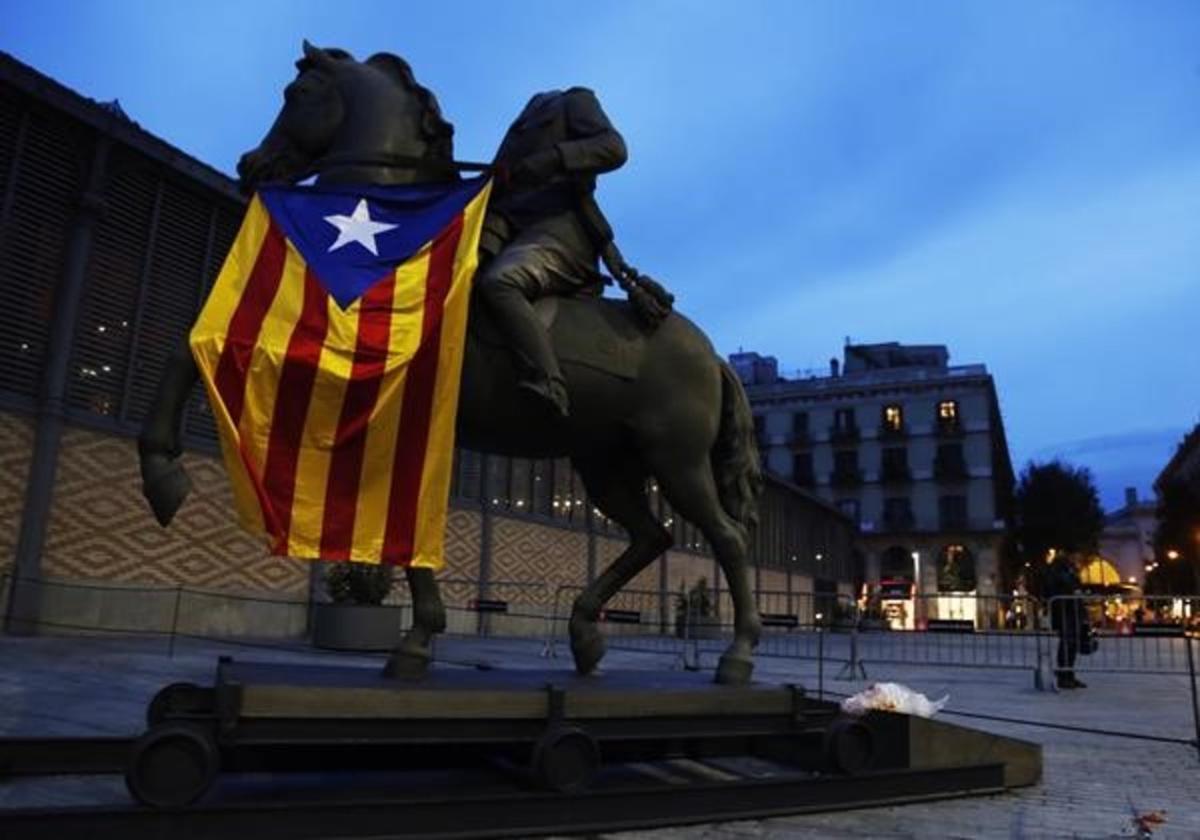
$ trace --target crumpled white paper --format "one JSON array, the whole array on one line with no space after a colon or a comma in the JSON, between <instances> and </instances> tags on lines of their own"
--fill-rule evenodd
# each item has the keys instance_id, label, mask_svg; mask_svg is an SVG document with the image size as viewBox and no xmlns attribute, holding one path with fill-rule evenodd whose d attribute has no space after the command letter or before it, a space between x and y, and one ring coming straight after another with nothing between
<instances>
[{"instance_id":1,"label":"crumpled white paper","mask_svg":"<svg viewBox=\"0 0 1200 840\"><path fill-rule=\"evenodd\" d=\"M841 704L842 710L848 714L859 716L873 710L882 710L915 715L928 718L941 711L949 699L949 694L934 702L923 694L898 683L884 682L873 684L865 690L843 700Z\"/></svg>"}]
</instances>

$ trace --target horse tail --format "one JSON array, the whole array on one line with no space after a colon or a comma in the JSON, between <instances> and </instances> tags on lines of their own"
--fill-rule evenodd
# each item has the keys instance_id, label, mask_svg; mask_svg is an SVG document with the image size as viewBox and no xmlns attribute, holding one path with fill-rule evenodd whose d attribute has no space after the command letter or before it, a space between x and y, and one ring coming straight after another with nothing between
<instances>
[{"instance_id":1,"label":"horse tail","mask_svg":"<svg viewBox=\"0 0 1200 840\"><path fill-rule=\"evenodd\" d=\"M722 387L720 426L710 456L720 501L725 511L750 532L758 525L758 498L763 486L763 479L755 437L752 412L739 378L727 362L719 359Z\"/></svg>"}]
</instances>

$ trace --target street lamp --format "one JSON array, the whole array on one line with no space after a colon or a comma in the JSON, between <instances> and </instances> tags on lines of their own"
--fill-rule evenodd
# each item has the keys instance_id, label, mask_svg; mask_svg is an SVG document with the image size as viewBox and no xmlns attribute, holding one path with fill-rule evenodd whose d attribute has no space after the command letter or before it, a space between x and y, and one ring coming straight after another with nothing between
<instances>
[{"instance_id":1,"label":"street lamp","mask_svg":"<svg viewBox=\"0 0 1200 840\"><path fill-rule=\"evenodd\" d=\"M1180 556L1179 552L1175 549L1171 549L1167 551L1167 558L1170 560L1177 560Z\"/></svg>"}]
</instances>

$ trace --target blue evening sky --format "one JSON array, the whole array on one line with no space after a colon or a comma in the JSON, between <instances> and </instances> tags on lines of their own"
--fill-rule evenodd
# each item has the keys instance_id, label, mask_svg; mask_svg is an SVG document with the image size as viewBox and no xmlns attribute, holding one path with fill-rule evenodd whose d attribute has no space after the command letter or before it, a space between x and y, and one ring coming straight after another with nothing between
<instances>
[{"instance_id":1,"label":"blue evening sky","mask_svg":"<svg viewBox=\"0 0 1200 840\"><path fill-rule=\"evenodd\" d=\"M846 340L947 344L954 363L985 362L996 380L1015 464L1059 455L1094 470L1106 507L1118 506L1125 484L1145 493L1182 434L1200 418L1200 235L1200 2L666 2L351 2L2 0L0 48L88 97L114 99L148 131L232 175L238 155L256 144L274 117L303 38L365 56L388 50L405 56L457 126L457 156L486 160L530 93L578 83L594 88L630 147L630 163L602 180L601 196L628 257L676 291L680 308L705 328L722 354L743 348L777 356L784 371L825 366Z\"/></svg>"}]
</instances>

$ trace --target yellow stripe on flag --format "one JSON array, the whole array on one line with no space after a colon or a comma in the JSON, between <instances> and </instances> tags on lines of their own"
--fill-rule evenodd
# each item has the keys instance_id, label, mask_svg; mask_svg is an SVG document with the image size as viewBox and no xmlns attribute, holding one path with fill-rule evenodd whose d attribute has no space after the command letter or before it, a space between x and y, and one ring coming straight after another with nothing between
<instances>
[{"instance_id":1,"label":"yellow stripe on flag","mask_svg":"<svg viewBox=\"0 0 1200 840\"><path fill-rule=\"evenodd\" d=\"M391 468L396 447L403 444L398 439L401 413L407 370L394 361L412 359L419 342L430 250L426 247L397 269L393 295L391 327L389 331L389 362L382 379L368 428L350 559L378 563L383 552L391 483Z\"/></svg>"},{"instance_id":2,"label":"yellow stripe on flag","mask_svg":"<svg viewBox=\"0 0 1200 840\"><path fill-rule=\"evenodd\" d=\"M477 254L482 222L491 187L491 181L464 209L462 231L455 256L453 281L443 306L438 365L424 466L422 472L415 527L412 566L439 569L444 565L444 537L453 461L454 438L472 280L477 266Z\"/></svg>"},{"instance_id":3,"label":"yellow stripe on flag","mask_svg":"<svg viewBox=\"0 0 1200 840\"><path fill-rule=\"evenodd\" d=\"M238 233L189 336L189 342L209 398L240 524L250 533L261 534L265 531L257 492L238 449L238 433L224 402L217 393L213 377L223 350L228 325L246 287L270 226L270 218L257 194L251 202Z\"/></svg>"},{"instance_id":4,"label":"yellow stripe on flag","mask_svg":"<svg viewBox=\"0 0 1200 840\"><path fill-rule=\"evenodd\" d=\"M288 550L292 556L317 557L320 553L327 484L343 401L354 363L354 351L361 301L356 301L346 310L342 310L331 296L327 302L328 331L320 357L307 412L297 466L293 509L304 512L303 516L293 518L289 533Z\"/></svg>"}]
</instances>

